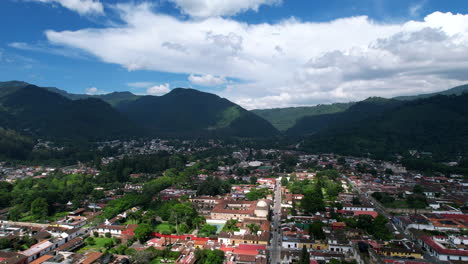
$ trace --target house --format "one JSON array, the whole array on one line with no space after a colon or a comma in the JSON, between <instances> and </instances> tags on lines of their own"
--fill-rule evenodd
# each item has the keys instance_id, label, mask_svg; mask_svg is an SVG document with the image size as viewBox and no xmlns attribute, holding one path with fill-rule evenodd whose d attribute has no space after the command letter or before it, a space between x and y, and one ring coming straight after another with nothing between
<instances>
[{"instance_id":1,"label":"house","mask_svg":"<svg viewBox=\"0 0 468 264\"><path fill-rule=\"evenodd\" d=\"M270 233L268 232L262 232L258 235L250 234L233 234L225 232L223 232L218 235L218 242L221 244L234 246L242 244L247 244L266 245L268 244L270 237Z\"/></svg>"},{"instance_id":2,"label":"house","mask_svg":"<svg viewBox=\"0 0 468 264\"><path fill-rule=\"evenodd\" d=\"M457 237L453 236L449 237L441 236L422 236L420 239L421 246L426 249L430 254L434 256L441 261L452 261L468 262L468 249L466 245L468 244L468 237Z\"/></svg>"},{"instance_id":3,"label":"house","mask_svg":"<svg viewBox=\"0 0 468 264\"><path fill-rule=\"evenodd\" d=\"M97 227L96 230L100 235L105 235L106 233L110 233L112 236L119 237L122 235L122 232L125 228L125 226L119 225L110 225L102 224Z\"/></svg>"},{"instance_id":4,"label":"house","mask_svg":"<svg viewBox=\"0 0 468 264\"><path fill-rule=\"evenodd\" d=\"M27 257L27 263L32 262L32 261L37 259L53 249L55 245L55 244L51 242L48 240L44 240L32 246L28 249L21 252L20 253L25 256Z\"/></svg>"},{"instance_id":5,"label":"house","mask_svg":"<svg viewBox=\"0 0 468 264\"><path fill-rule=\"evenodd\" d=\"M262 220L267 218L269 214L269 204L266 200L252 201L238 201L233 200L229 201L221 201L215 206L211 212L211 219L218 220L225 220L236 219L241 221L247 218L258 219Z\"/></svg>"},{"instance_id":6,"label":"house","mask_svg":"<svg viewBox=\"0 0 468 264\"><path fill-rule=\"evenodd\" d=\"M89 264L98 263L99 260L103 258L104 254L99 252L92 252L88 253L77 263L82 264Z\"/></svg>"}]
</instances>

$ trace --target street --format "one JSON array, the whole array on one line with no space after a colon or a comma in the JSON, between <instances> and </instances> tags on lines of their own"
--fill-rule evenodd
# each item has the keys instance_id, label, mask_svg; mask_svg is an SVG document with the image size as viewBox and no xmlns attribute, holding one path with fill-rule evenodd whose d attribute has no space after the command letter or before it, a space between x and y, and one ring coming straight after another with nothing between
<instances>
[{"instance_id":1,"label":"street","mask_svg":"<svg viewBox=\"0 0 468 264\"><path fill-rule=\"evenodd\" d=\"M270 248L270 263L275 264L280 263L281 247L281 235L280 231L281 209L281 201L282 197L281 192L281 184L279 178L276 182L274 200L273 210L272 223L272 238Z\"/></svg>"}]
</instances>

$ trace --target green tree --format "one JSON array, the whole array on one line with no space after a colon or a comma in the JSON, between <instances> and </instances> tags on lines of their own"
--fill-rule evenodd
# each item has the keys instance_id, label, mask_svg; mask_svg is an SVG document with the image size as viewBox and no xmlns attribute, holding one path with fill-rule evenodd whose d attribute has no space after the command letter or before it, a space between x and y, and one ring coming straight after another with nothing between
<instances>
[{"instance_id":1,"label":"green tree","mask_svg":"<svg viewBox=\"0 0 468 264\"><path fill-rule=\"evenodd\" d=\"M86 239L86 243L88 246L92 246L96 244L95 239L93 237L89 237Z\"/></svg>"},{"instance_id":2,"label":"green tree","mask_svg":"<svg viewBox=\"0 0 468 264\"><path fill-rule=\"evenodd\" d=\"M301 264L310 264L310 254L307 249L305 245L304 245L301 252L301 256L298 263Z\"/></svg>"},{"instance_id":3,"label":"green tree","mask_svg":"<svg viewBox=\"0 0 468 264\"><path fill-rule=\"evenodd\" d=\"M142 243L146 242L151 236L152 232L153 234L153 230L152 228L149 224L143 223L144 224L139 224L137 228L135 228L134 233L136 238Z\"/></svg>"},{"instance_id":4,"label":"green tree","mask_svg":"<svg viewBox=\"0 0 468 264\"><path fill-rule=\"evenodd\" d=\"M260 226L254 223L249 223L251 224L247 224L247 226L246 226L249 230L251 234L253 234L257 235L258 231L260 231Z\"/></svg>"},{"instance_id":5,"label":"green tree","mask_svg":"<svg viewBox=\"0 0 468 264\"><path fill-rule=\"evenodd\" d=\"M326 238L323 228L324 224L323 223L318 221L315 221L309 225L309 233L312 238L316 240L322 240Z\"/></svg>"},{"instance_id":6,"label":"green tree","mask_svg":"<svg viewBox=\"0 0 468 264\"><path fill-rule=\"evenodd\" d=\"M238 221L235 219L231 219L227 221L223 228L223 231L228 232L232 232L241 230L237 226Z\"/></svg>"},{"instance_id":7,"label":"green tree","mask_svg":"<svg viewBox=\"0 0 468 264\"><path fill-rule=\"evenodd\" d=\"M208 237L212 235L215 235L217 230L217 227L213 225L207 224L206 224L199 230L198 235L199 236L204 237Z\"/></svg>"},{"instance_id":8,"label":"green tree","mask_svg":"<svg viewBox=\"0 0 468 264\"><path fill-rule=\"evenodd\" d=\"M31 214L37 219L43 220L48 217L48 212L49 206L45 198L36 198L31 204Z\"/></svg>"},{"instance_id":9,"label":"green tree","mask_svg":"<svg viewBox=\"0 0 468 264\"><path fill-rule=\"evenodd\" d=\"M257 183L257 177L253 176L251 176L250 179L250 184L254 185L255 184Z\"/></svg>"},{"instance_id":10,"label":"green tree","mask_svg":"<svg viewBox=\"0 0 468 264\"><path fill-rule=\"evenodd\" d=\"M224 261L224 252L220 250L212 250L206 249L202 250L198 249L195 252L196 263L199 264L222 264Z\"/></svg>"},{"instance_id":11,"label":"green tree","mask_svg":"<svg viewBox=\"0 0 468 264\"><path fill-rule=\"evenodd\" d=\"M281 181L281 185L283 186L287 186L288 185L288 181L287 177L282 177Z\"/></svg>"}]
</instances>

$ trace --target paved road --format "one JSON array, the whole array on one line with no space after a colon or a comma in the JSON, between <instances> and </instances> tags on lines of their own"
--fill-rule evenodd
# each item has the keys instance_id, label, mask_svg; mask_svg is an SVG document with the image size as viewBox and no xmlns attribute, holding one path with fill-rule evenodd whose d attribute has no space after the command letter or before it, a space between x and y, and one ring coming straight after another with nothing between
<instances>
[{"instance_id":1,"label":"paved road","mask_svg":"<svg viewBox=\"0 0 468 264\"><path fill-rule=\"evenodd\" d=\"M270 248L270 264L276 264L280 263L281 247L281 238L280 229L281 205L281 201L282 197L281 192L281 185L280 180L277 180L275 188L275 193L273 209L272 226L273 227L272 232L272 238Z\"/></svg>"}]
</instances>

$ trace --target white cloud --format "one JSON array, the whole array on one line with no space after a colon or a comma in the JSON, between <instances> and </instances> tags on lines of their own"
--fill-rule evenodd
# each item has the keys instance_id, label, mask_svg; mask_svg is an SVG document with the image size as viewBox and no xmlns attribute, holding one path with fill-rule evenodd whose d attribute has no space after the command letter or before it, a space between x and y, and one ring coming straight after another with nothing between
<instances>
[{"instance_id":1,"label":"white cloud","mask_svg":"<svg viewBox=\"0 0 468 264\"><path fill-rule=\"evenodd\" d=\"M193 17L202 17L202 18L218 16L231 16L249 10L257 11L261 5L277 5L282 3L282 0L168 0L175 4L182 12L189 15Z\"/></svg>"},{"instance_id":2,"label":"white cloud","mask_svg":"<svg viewBox=\"0 0 468 264\"><path fill-rule=\"evenodd\" d=\"M168 83L164 83L166 84L157 85L147 88L146 92L150 95L162 95L167 93L170 92L170 86Z\"/></svg>"},{"instance_id":3,"label":"white cloud","mask_svg":"<svg viewBox=\"0 0 468 264\"><path fill-rule=\"evenodd\" d=\"M210 74L202 75L195 75L191 74L188 78L188 79L191 83L203 86L218 86L223 84L226 83L226 79L223 77L217 77Z\"/></svg>"},{"instance_id":4,"label":"white cloud","mask_svg":"<svg viewBox=\"0 0 468 264\"><path fill-rule=\"evenodd\" d=\"M81 15L98 14L102 14L104 13L104 9L102 3L98 0L30 0L33 1L45 3L54 3L59 4L65 8L66 8L79 13Z\"/></svg>"},{"instance_id":5,"label":"white cloud","mask_svg":"<svg viewBox=\"0 0 468 264\"><path fill-rule=\"evenodd\" d=\"M442 90L468 81L468 15L435 12L425 17L424 21L410 21L398 24L378 24L364 16L344 18L322 23L313 23L289 19L273 24L248 24L225 18L215 17L199 20L180 20L174 17L154 12L149 4L135 5L118 5L119 15L125 24L106 28L59 32L46 31L47 38L54 44L80 49L93 55L105 62L118 64L130 70L147 70L190 74L191 79L201 81L209 76L237 79L238 83L231 83L219 94L248 108L262 108L307 105L340 101L360 100L370 96L394 96Z\"/></svg>"},{"instance_id":6,"label":"white cloud","mask_svg":"<svg viewBox=\"0 0 468 264\"><path fill-rule=\"evenodd\" d=\"M152 82L129 82L131 83L127 83L127 87L128 86L132 88L147 88L156 84Z\"/></svg>"},{"instance_id":7,"label":"white cloud","mask_svg":"<svg viewBox=\"0 0 468 264\"><path fill-rule=\"evenodd\" d=\"M426 3L426 0L421 1L410 6L409 10L409 14L413 17L416 17L420 15L420 12L423 8Z\"/></svg>"},{"instance_id":8,"label":"white cloud","mask_svg":"<svg viewBox=\"0 0 468 264\"><path fill-rule=\"evenodd\" d=\"M105 94L106 92L99 89L95 87L85 88L85 93L88 95L92 95Z\"/></svg>"}]
</instances>

